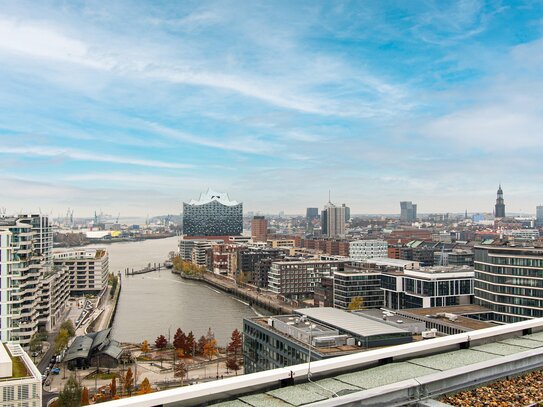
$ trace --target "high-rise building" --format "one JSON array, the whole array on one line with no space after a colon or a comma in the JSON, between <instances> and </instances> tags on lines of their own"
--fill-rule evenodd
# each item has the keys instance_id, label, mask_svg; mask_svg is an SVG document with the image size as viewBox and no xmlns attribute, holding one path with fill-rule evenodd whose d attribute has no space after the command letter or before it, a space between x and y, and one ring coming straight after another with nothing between
<instances>
[{"instance_id":1,"label":"high-rise building","mask_svg":"<svg viewBox=\"0 0 543 407\"><path fill-rule=\"evenodd\" d=\"M30 225L34 234L33 242L34 250L42 256L43 262L44 265L48 266L52 265L53 259L52 253L53 243L53 239L52 226L48 217L40 214L30 214L26 215L19 215L17 220Z\"/></svg>"},{"instance_id":2,"label":"high-rise building","mask_svg":"<svg viewBox=\"0 0 543 407\"><path fill-rule=\"evenodd\" d=\"M540 205L536 207L536 226L539 227L543 227L543 205Z\"/></svg>"},{"instance_id":3,"label":"high-rise building","mask_svg":"<svg viewBox=\"0 0 543 407\"><path fill-rule=\"evenodd\" d=\"M494 214L495 212L495 218L504 218L505 216L505 207L503 195L503 191L500 184L497 192L497 196Z\"/></svg>"},{"instance_id":4,"label":"high-rise building","mask_svg":"<svg viewBox=\"0 0 543 407\"><path fill-rule=\"evenodd\" d=\"M25 347L29 344L31 338L38 330L39 291L41 267L41 257L34 247L33 233L31 225L20 221L16 218L0 218L0 342L15 342Z\"/></svg>"},{"instance_id":5,"label":"high-rise building","mask_svg":"<svg viewBox=\"0 0 543 407\"><path fill-rule=\"evenodd\" d=\"M329 202L321 213L322 235L329 237L341 237L345 235L345 206L337 206Z\"/></svg>"},{"instance_id":6,"label":"high-rise building","mask_svg":"<svg viewBox=\"0 0 543 407\"><path fill-rule=\"evenodd\" d=\"M539 318L543 317L543 271L543 249L531 247L482 245L474 247L474 255L475 277L474 286L475 302L493 311L493 320L499 323L511 323L533 318Z\"/></svg>"},{"instance_id":7,"label":"high-rise building","mask_svg":"<svg viewBox=\"0 0 543 407\"><path fill-rule=\"evenodd\" d=\"M311 221L317 219L319 215L318 208L307 208L306 211L306 219L307 221Z\"/></svg>"},{"instance_id":8,"label":"high-rise building","mask_svg":"<svg viewBox=\"0 0 543 407\"><path fill-rule=\"evenodd\" d=\"M349 221L351 218L351 216L350 207L347 207L345 203L341 205L345 208L345 221Z\"/></svg>"},{"instance_id":9,"label":"high-rise building","mask_svg":"<svg viewBox=\"0 0 543 407\"><path fill-rule=\"evenodd\" d=\"M265 242L267 239L267 233L268 223L267 219L263 216L254 216L252 221L251 228L251 232L253 241L258 241Z\"/></svg>"},{"instance_id":10,"label":"high-rise building","mask_svg":"<svg viewBox=\"0 0 543 407\"><path fill-rule=\"evenodd\" d=\"M192 200L188 203L183 203L183 233L187 236L230 236L241 235L243 228L243 204L229 199L228 194L218 192L208 189L208 191L201 194L198 200Z\"/></svg>"},{"instance_id":11,"label":"high-rise building","mask_svg":"<svg viewBox=\"0 0 543 407\"><path fill-rule=\"evenodd\" d=\"M404 201L400 202L401 211L400 218L401 221L409 222L413 222L416 220L417 216L417 205L412 203L411 201Z\"/></svg>"}]
</instances>

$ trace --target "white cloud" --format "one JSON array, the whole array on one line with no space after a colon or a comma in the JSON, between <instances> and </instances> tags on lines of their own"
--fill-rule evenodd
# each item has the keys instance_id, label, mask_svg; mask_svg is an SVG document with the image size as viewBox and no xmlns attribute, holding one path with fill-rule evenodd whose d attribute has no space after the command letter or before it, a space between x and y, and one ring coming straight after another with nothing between
<instances>
[{"instance_id":1,"label":"white cloud","mask_svg":"<svg viewBox=\"0 0 543 407\"><path fill-rule=\"evenodd\" d=\"M118 155L111 155L99 153L94 153L66 148L41 146L39 147L18 147L0 146L0 153L11 155L11 154L31 157L36 156L61 158L85 161L101 162L105 162L117 164L125 164L139 166L159 168L180 169L184 169L193 167L193 165L182 163L175 163L151 160L141 159Z\"/></svg>"}]
</instances>

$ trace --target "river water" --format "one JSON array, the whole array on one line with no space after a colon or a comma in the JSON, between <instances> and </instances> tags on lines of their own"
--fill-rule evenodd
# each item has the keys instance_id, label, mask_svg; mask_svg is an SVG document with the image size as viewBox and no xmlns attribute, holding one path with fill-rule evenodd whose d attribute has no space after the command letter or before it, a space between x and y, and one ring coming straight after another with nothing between
<instances>
[{"instance_id":1,"label":"river water","mask_svg":"<svg viewBox=\"0 0 543 407\"><path fill-rule=\"evenodd\" d=\"M113 325L112 338L124 342L141 342L146 339L151 343L161 334L172 339L177 327L187 332L192 330L197 339L207 333L208 328L212 329L219 344L224 347L228 342L233 329L242 330L242 318L256 316L252 308L231 296L217 290L202 283L185 280L166 269L136 276L125 276L123 270L127 268L142 269L149 263L162 262L167 258L169 252L176 250L178 237L163 239L116 243L105 245L93 245L108 249L110 270L114 272L121 271L122 277L122 288L117 310Z\"/></svg>"}]
</instances>

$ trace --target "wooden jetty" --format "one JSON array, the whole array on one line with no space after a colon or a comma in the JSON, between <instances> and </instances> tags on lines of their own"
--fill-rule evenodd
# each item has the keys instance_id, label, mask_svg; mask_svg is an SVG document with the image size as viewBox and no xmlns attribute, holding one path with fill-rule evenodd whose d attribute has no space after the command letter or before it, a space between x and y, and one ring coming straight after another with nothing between
<instances>
[{"instance_id":1,"label":"wooden jetty","mask_svg":"<svg viewBox=\"0 0 543 407\"><path fill-rule=\"evenodd\" d=\"M148 266L142 269L136 270L127 268L123 271L126 276L143 274L155 271L159 271L165 268L164 264L160 263L152 263L154 264L149 263Z\"/></svg>"}]
</instances>

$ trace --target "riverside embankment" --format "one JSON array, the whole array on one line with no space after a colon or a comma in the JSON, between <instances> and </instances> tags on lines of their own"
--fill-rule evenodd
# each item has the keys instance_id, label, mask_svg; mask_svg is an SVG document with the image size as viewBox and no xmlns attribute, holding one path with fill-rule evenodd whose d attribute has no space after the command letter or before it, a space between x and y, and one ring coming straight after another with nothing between
<instances>
[{"instance_id":1,"label":"riverside embankment","mask_svg":"<svg viewBox=\"0 0 543 407\"><path fill-rule=\"evenodd\" d=\"M280 300L274 296L265 292L260 292L253 288L246 285L239 285L231 279L215 274L208 272L204 272L197 275L189 275L172 269L173 273L179 275L185 279L202 282L225 292L247 302L251 306L256 306L276 314L290 314L295 309L301 307L295 307Z\"/></svg>"}]
</instances>

